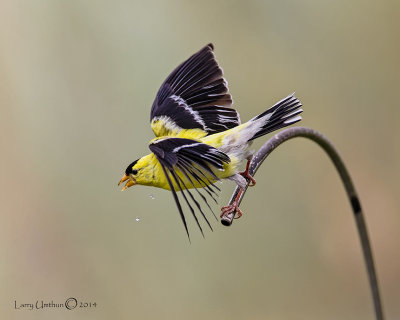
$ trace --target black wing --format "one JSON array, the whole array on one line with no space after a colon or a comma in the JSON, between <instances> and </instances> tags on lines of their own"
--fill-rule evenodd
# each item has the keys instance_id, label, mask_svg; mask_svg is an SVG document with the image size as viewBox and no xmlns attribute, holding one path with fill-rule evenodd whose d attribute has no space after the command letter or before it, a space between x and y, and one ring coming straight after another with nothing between
<instances>
[{"instance_id":1,"label":"black wing","mask_svg":"<svg viewBox=\"0 0 400 320\"><path fill-rule=\"evenodd\" d=\"M201 187L216 201L213 195L219 188L213 184L219 179L212 170L217 169L222 170L225 163L229 163L230 159L226 154L211 146L190 139L178 138L167 138L154 141L149 146L150 150L155 154L161 165L176 203L188 236L189 234L184 214L177 195L176 191L180 191L192 214L201 232L204 236L203 232L194 210L186 195L187 194L199 210L209 226L213 230L199 203L188 189L194 188L212 211L205 197L196 187Z\"/></svg>"},{"instance_id":2,"label":"black wing","mask_svg":"<svg viewBox=\"0 0 400 320\"><path fill-rule=\"evenodd\" d=\"M226 81L223 77L223 72L216 60L213 51L213 45L209 44L180 65L169 75L162 85L157 94L151 110L151 126L156 136L167 135L175 130L186 129L201 129L207 134L219 132L232 128L240 124L239 114L231 107L233 102Z\"/></svg>"}]
</instances>

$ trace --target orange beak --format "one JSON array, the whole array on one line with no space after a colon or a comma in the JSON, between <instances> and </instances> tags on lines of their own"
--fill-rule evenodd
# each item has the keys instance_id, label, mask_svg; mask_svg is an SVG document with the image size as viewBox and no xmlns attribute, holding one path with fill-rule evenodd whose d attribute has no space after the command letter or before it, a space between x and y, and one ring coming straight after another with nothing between
<instances>
[{"instance_id":1,"label":"orange beak","mask_svg":"<svg viewBox=\"0 0 400 320\"><path fill-rule=\"evenodd\" d=\"M125 173L124 175L118 184L118 186L122 183L129 179L129 178Z\"/></svg>"},{"instance_id":2,"label":"orange beak","mask_svg":"<svg viewBox=\"0 0 400 320\"><path fill-rule=\"evenodd\" d=\"M121 191L123 191L136 184L136 183L133 178L131 178L125 174L122 178L118 184L118 186L122 183L126 181L127 179L128 181L122 189Z\"/></svg>"}]
</instances>

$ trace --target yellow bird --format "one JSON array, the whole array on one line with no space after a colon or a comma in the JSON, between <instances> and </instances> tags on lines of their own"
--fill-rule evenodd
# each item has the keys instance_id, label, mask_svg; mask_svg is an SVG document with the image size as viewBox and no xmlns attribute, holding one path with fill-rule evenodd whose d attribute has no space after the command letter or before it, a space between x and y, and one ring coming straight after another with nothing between
<instances>
[{"instance_id":1,"label":"yellow bird","mask_svg":"<svg viewBox=\"0 0 400 320\"><path fill-rule=\"evenodd\" d=\"M252 140L301 120L301 102L291 94L261 114L242 124L238 112L231 107L233 103L226 81L213 53L213 45L209 44L180 65L171 73L161 86L157 94L151 110L150 120L152 129L156 137L149 144L151 153L133 162L126 168L125 173L118 185L127 181L122 191L136 184L156 187L171 190L188 237L189 233L184 214L176 192L181 193L202 233L203 231L196 215L194 207L198 209L211 229L211 225L198 202L188 189L195 189L197 193L211 210L203 191L214 200L219 189L214 182L223 179L232 180L243 189L248 182L255 184L254 178L247 173L252 154L249 150ZM240 217L242 213L236 201L233 205L222 208L222 215L237 211ZM239 166L247 159L246 171L240 173Z\"/></svg>"}]
</instances>

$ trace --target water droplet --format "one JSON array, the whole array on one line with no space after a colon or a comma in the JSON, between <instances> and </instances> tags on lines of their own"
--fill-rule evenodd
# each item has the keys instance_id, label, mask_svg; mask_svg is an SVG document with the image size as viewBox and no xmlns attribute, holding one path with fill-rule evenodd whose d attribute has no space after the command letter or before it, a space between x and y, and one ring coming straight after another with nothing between
<instances>
[{"instance_id":1,"label":"water droplet","mask_svg":"<svg viewBox=\"0 0 400 320\"><path fill-rule=\"evenodd\" d=\"M156 198L152 195L154 194L149 194L150 199L154 200Z\"/></svg>"},{"instance_id":2,"label":"water droplet","mask_svg":"<svg viewBox=\"0 0 400 320\"><path fill-rule=\"evenodd\" d=\"M135 222L140 222L140 218L138 217L137 216L135 220L137 221Z\"/></svg>"}]
</instances>

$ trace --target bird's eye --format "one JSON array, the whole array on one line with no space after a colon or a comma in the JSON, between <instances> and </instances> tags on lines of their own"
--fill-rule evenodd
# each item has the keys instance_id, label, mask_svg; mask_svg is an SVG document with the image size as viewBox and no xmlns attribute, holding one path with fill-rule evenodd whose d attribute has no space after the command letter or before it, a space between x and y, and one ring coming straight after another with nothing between
<instances>
[{"instance_id":1,"label":"bird's eye","mask_svg":"<svg viewBox=\"0 0 400 320\"><path fill-rule=\"evenodd\" d=\"M132 174L135 175L139 172L136 170L132 170Z\"/></svg>"}]
</instances>

